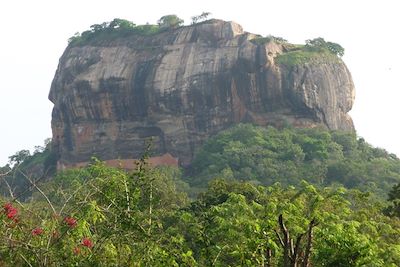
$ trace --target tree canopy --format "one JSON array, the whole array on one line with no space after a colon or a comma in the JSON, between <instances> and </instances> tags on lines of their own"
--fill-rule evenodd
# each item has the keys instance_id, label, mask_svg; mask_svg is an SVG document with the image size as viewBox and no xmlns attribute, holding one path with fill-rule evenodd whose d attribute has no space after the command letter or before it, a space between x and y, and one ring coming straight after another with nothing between
<instances>
[{"instance_id":1,"label":"tree canopy","mask_svg":"<svg viewBox=\"0 0 400 267\"><path fill-rule=\"evenodd\" d=\"M270 185L278 181L285 185L298 185L303 179L315 184L322 186L341 184L347 187L374 191L384 199L394 183L400 182L400 162L395 155L389 153L382 149L372 147L361 138L357 138L356 134L337 131L330 131L316 128L304 129L287 128L280 130L271 127L267 128L259 127L247 124L240 124L220 133L206 141L204 145L197 153L188 175L187 181L193 186L205 187L207 182L216 177L249 181L259 184Z\"/></svg>"},{"instance_id":2,"label":"tree canopy","mask_svg":"<svg viewBox=\"0 0 400 267\"><path fill-rule=\"evenodd\" d=\"M206 142L195 158L189 177L176 168L168 167L153 168L147 162L147 150L132 171L109 167L95 158L87 167L60 172L51 180L32 179L21 167L46 162L50 143L30 156L27 152L15 153L26 157L17 165L0 168L0 180L10 181L20 175L29 185L23 193L14 194L12 185L8 187L10 193L0 196L0 265L11 266L265 266L273 267L318 266L400 266L399 170L399 159L394 155L373 147L354 134L320 129L264 128L246 124L241 124L220 133ZM27 190L30 198L24 197ZM192 192L190 199L186 192ZM388 195L388 202L382 194Z\"/></svg>"},{"instance_id":3,"label":"tree canopy","mask_svg":"<svg viewBox=\"0 0 400 267\"><path fill-rule=\"evenodd\" d=\"M118 169L108 167L96 159L88 168L63 172L44 187L40 186L29 202L23 203L10 199L0 199L3 208L0 214L0 262L8 266L207 266L281 266L290 267L309 264L316 266L398 266L400 262L400 219L387 217L381 211L381 205L371 195L341 187L328 187L320 189L304 181L297 186L284 187L278 183L268 187L241 182L218 179L209 183L208 188L190 203L184 193L177 188L173 172L149 168L145 160L139 161L136 170L131 173Z\"/></svg>"},{"instance_id":4,"label":"tree canopy","mask_svg":"<svg viewBox=\"0 0 400 267\"><path fill-rule=\"evenodd\" d=\"M159 25L146 24L144 25L137 25L130 21L123 19L116 18L109 22L104 22L100 24L95 24L90 26L90 30L85 31L81 33L77 33L68 40L70 46L79 46L91 43L92 44L96 44L106 40L112 40L118 38L125 37L133 35L151 35L159 33L162 30Z\"/></svg>"},{"instance_id":5,"label":"tree canopy","mask_svg":"<svg viewBox=\"0 0 400 267\"><path fill-rule=\"evenodd\" d=\"M192 23L193 24L195 24L206 20L211 14L210 12L202 12L201 14L197 16L193 16L191 17Z\"/></svg>"},{"instance_id":6,"label":"tree canopy","mask_svg":"<svg viewBox=\"0 0 400 267\"><path fill-rule=\"evenodd\" d=\"M172 28L176 28L183 25L184 21L181 19L176 15L164 15L166 16L162 16L158 21L158 25L162 28L168 28L166 29Z\"/></svg>"},{"instance_id":7,"label":"tree canopy","mask_svg":"<svg viewBox=\"0 0 400 267\"><path fill-rule=\"evenodd\" d=\"M332 53L338 56L342 57L344 54L344 48L340 45L336 43L332 42L326 42L323 38L319 37L318 38L306 40L306 47L312 50L327 50Z\"/></svg>"}]
</instances>

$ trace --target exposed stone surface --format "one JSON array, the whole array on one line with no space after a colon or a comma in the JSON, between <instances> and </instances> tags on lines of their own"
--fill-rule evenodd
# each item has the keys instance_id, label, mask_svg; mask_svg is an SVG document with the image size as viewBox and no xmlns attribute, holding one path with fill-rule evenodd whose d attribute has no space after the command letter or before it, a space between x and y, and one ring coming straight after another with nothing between
<instances>
[{"instance_id":1,"label":"exposed stone surface","mask_svg":"<svg viewBox=\"0 0 400 267\"><path fill-rule=\"evenodd\" d=\"M257 45L249 41L256 36L243 31L241 26L233 22L212 20L205 23L180 28L151 36L133 36L117 39L98 45L68 47L62 56L51 87L49 98L54 104L52 119L53 145L59 155L59 166L69 166L87 161L94 155L105 160L138 158L143 151L145 138L153 137L155 156L169 153L184 165L191 161L195 151L206 138L236 123L251 122L261 125L273 124L278 126L287 123L297 126L312 127L323 124L330 129L353 130L352 120L347 113L351 108L354 100L354 88L351 76L344 63L339 59L335 62L305 64L298 66L285 66L275 63L275 57L286 50L283 46L274 42Z\"/></svg>"}]
</instances>

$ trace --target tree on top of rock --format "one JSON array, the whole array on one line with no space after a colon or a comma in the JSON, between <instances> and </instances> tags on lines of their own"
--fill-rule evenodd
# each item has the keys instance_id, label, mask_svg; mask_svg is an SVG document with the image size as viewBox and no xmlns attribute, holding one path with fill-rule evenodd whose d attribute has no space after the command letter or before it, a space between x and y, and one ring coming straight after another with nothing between
<instances>
[{"instance_id":1,"label":"tree on top of rock","mask_svg":"<svg viewBox=\"0 0 400 267\"><path fill-rule=\"evenodd\" d=\"M191 17L192 21L192 24L195 24L206 20L211 14L210 12L202 12L201 14L197 16L193 16Z\"/></svg>"},{"instance_id":2,"label":"tree on top of rock","mask_svg":"<svg viewBox=\"0 0 400 267\"><path fill-rule=\"evenodd\" d=\"M158 25L162 28L167 28L165 29L172 28L176 28L182 26L182 24L185 22L177 16L172 14L173 15L166 15L162 17L158 20Z\"/></svg>"},{"instance_id":3,"label":"tree on top of rock","mask_svg":"<svg viewBox=\"0 0 400 267\"><path fill-rule=\"evenodd\" d=\"M344 54L344 48L340 45L336 43L332 42L326 42L323 38L319 37L318 38L310 39L311 40L306 40L306 47L307 47L312 50L316 50L320 51L323 50L327 50L332 53L338 56L342 57Z\"/></svg>"}]
</instances>

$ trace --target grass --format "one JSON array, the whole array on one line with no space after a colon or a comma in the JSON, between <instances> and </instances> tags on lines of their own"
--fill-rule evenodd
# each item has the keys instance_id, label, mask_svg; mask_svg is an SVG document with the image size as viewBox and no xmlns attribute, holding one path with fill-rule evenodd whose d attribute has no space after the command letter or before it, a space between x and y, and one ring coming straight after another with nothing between
<instances>
[{"instance_id":1,"label":"grass","mask_svg":"<svg viewBox=\"0 0 400 267\"><path fill-rule=\"evenodd\" d=\"M257 37L253 39L252 39L249 41L257 45L263 45L268 43L272 41L273 41L279 44L286 44L287 42L287 40L283 39L283 38L270 35L269 35L265 37Z\"/></svg>"},{"instance_id":2,"label":"grass","mask_svg":"<svg viewBox=\"0 0 400 267\"><path fill-rule=\"evenodd\" d=\"M261 45L266 44L272 41L272 38L268 37L259 37L252 39L249 41L257 45Z\"/></svg>"},{"instance_id":3,"label":"grass","mask_svg":"<svg viewBox=\"0 0 400 267\"><path fill-rule=\"evenodd\" d=\"M277 63L282 65L289 66L302 65L310 63L327 63L338 62L339 58L335 55L327 51L311 51L304 49L299 49L301 50L290 51L277 56L276 61Z\"/></svg>"}]
</instances>

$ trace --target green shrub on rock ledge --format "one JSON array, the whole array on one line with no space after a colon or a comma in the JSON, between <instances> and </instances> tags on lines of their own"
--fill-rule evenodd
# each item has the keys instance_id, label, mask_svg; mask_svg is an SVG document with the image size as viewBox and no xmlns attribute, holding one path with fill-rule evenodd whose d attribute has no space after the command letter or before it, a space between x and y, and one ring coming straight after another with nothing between
<instances>
[{"instance_id":1,"label":"green shrub on rock ledge","mask_svg":"<svg viewBox=\"0 0 400 267\"><path fill-rule=\"evenodd\" d=\"M323 63L336 63L340 61L338 57L331 53L326 51L310 51L303 49L297 50L281 54L276 57L276 62L282 65L289 66L300 65L310 63L320 64Z\"/></svg>"},{"instance_id":2,"label":"green shrub on rock ledge","mask_svg":"<svg viewBox=\"0 0 400 267\"><path fill-rule=\"evenodd\" d=\"M143 25L137 25L130 21L123 19L117 18L110 22L104 22L100 24L95 24L90 26L90 30L85 31L81 33L77 33L68 40L70 46L81 46L89 44L97 43L106 40L113 40L117 38L125 37L133 35L137 35L146 36L153 35L172 28L176 28L182 26L183 22L180 18L175 15L168 15L163 17L158 21L158 25L147 24Z\"/></svg>"},{"instance_id":3,"label":"green shrub on rock ledge","mask_svg":"<svg viewBox=\"0 0 400 267\"><path fill-rule=\"evenodd\" d=\"M314 39L306 40L306 45L297 46L289 47L288 51L280 55L276 58L277 63L282 65L289 66L300 65L310 63L318 64L325 63L336 63L340 62L340 57L344 56L344 48L340 45L336 43L330 42L326 42L323 38L319 37Z\"/></svg>"},{"instance_id":4,"label":"green shrub on rock ledge","mask_svg":"<svg viewBox=\"0 0 400 267\"><path fill-rule=\"evenodd\" d=\"M249 41L257 45L261 45L266 44L273 41L273 42L281 44L286 43L287 43L287 40L281 37L271 36L273 35L269 35L265 37L257 37L253 39L252 39Z\"/></svg>"}]
</instances>

